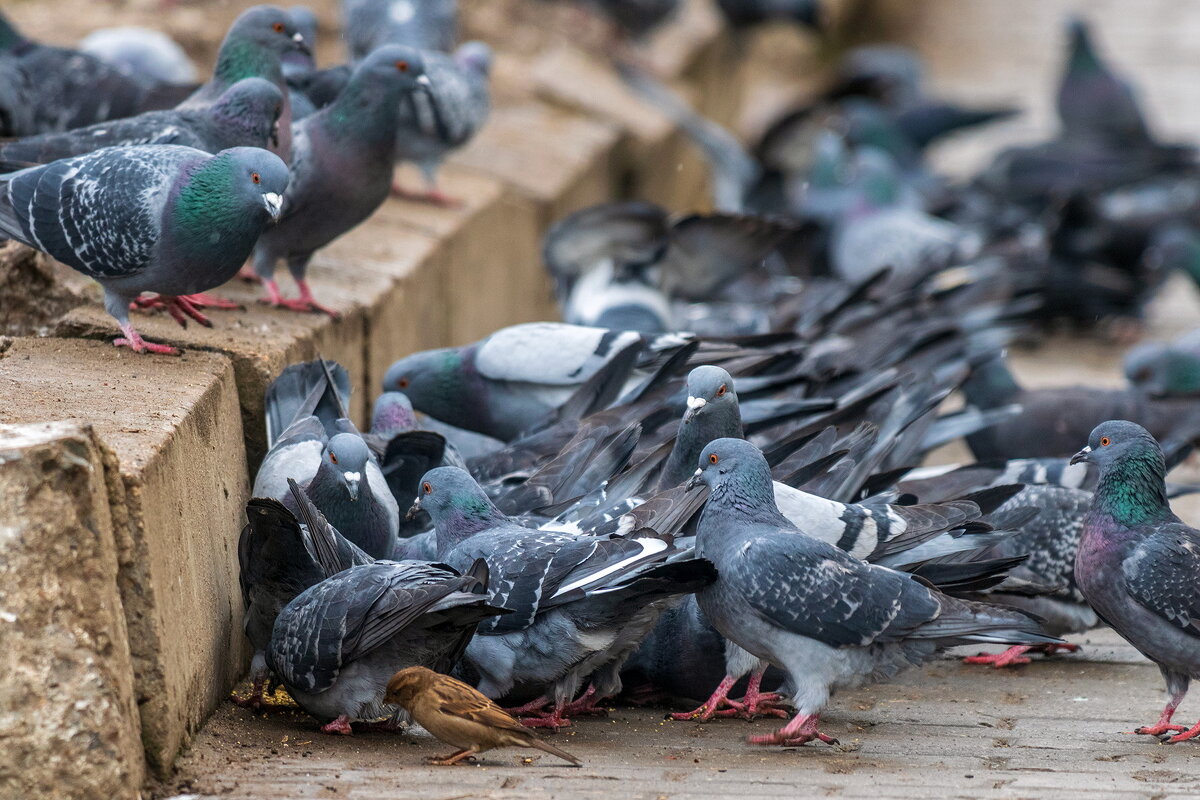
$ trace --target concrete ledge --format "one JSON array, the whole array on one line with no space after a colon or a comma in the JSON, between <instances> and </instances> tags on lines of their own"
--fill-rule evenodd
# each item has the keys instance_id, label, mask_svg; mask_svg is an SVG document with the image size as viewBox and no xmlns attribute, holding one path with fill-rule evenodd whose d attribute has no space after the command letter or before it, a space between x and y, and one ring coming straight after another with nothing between
<instances>
[{"instance_id":1,"label":"concrete ledge","mask_svg":"<svg viewBox=\"0 0 1200 800\"><path fill-rule=\"evenodd\" d=\"M21 400L0 407L0 423L16 424L62 420L90 421L97 439L115 454L123 496L113 503L120 585L141 721L141 736L150 766L158 771L167 770L189 731L194 730L239 677L247 656L241 625L241 606L237 578L236 540L248 494L244 443L233 368L224 355L192 351L177 359L142 357L100 342L58 339L17 339L0 358L0 395ZM125 631L114 628L109 635L114 641Z\"/></svg>"},{"instance_id":2,"label":"concrete ledge","mask_svg":"<svg viewBox=\"0 0 1200 800\"><path fill-rule=\"evenodd\" d=\"M88 425L64 422L17 426L0 425L0 642L0 671L4 676L0 699L0 797L134 797L143 779L144 767L131 660L121 599L117 587L118 560L107 478L116 474L116 458L97 441Z\"/></svg>"}]
</instances>

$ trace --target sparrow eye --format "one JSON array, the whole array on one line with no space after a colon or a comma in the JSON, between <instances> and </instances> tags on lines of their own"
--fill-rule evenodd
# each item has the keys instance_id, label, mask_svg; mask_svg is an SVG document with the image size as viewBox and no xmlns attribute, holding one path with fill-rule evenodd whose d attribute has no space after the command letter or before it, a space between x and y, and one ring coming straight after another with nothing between
<instances>
[{"instance_id":1,"label":"sparrow eye","mask_svg":"<svg viewBox=\"0 0 1200 800\"><path fill-rule=\"evenodd\" d=\"M285 24L281 22L277 22L272 25L274 31L278 33L283 33L285 30Z\"/></svg>"},{"instance_id":2,"label":"sparrow eye","mask_svg":"<svg viewBox=\"0 0 1200 800\"><path fill-rule=\"evenodd\" d=\"M710 455L708 459L711 464L718 464L719 458L715 453Z\"/></svg>"},{"instance_id":3,"label":"sparrow eye","mask_svg":"<svg viewBox=\"0 0 1200 800\"><path fill-rule=\"evenodd\" d=\"M251 179L254 184L261 184L261 177L259 173L255 172L251 174Z\"/></svg>"},{"instance_id":4,"label":"sparrow eye","mask_svg":"<svg viewBox=\"0 0 1200 800\"><path fill-rule=\"evenodd\" d=\"M422 485L423 492L426 494L430 494L432 491L432 485L428 482L424 482Z\"/></svg>"},{"instance_id":5,"label":"sparrow eye","mask_svg":"<svg viewBox=\"0 0 1200 800\"><path fill-rule=\"evenodd\" d=\"M717 391L715 395L719 397L725 394L727 390L727 386L724 384L722 384Z\"/></svg>"},{"instance_id":6,"label":"sparrow eye","mask_svg":"<svg viewBox=\"0 0 1200 800\"><path fill-rule=\"evenodd\" d=\"M1101 446L1105 446L1105 447L1110 445L1111 441L1109 437L1101 437L1100 442Z\"/></svg>"},{"instance_id":7,"label":"sparrow eye","mask_svg":"<svg viewBox=\"0 0 1200 800\"><path fill-rule=\"evenodd\" d=\"M405 60L397 60L395 64L396 69L401 72L407 72L409 68L409 63Z\"/></svg>"},{"instance_id":8,"label":"sparrow eye","mask_svg":"<svg viewBox=\"0 0 1200 800\"><path fill-rule=\"evenodd\" d=\"M330 456L330 459L331 463L336 464L338 463L337 455L331 452L329 458Z\"/></svg>"},{"instance_id":9,"label":"sparrow eye","mask_svg":"<svg viewBox=\"0 0 1200 800\"><path fill-rule=\"evenodd\" d=\"M409 379L405 378L401 378L398 382L399 389L407 389L410 383Z\"/></svg>"}]
</instances>

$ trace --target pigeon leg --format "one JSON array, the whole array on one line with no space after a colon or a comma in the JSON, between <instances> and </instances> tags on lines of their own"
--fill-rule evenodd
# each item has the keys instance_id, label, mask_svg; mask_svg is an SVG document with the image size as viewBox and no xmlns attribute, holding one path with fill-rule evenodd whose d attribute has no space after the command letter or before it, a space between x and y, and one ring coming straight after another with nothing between
<instances>
[{"instance_id":1,"label":"pigeon leg","mask_svg":"<svg viewBox=\"0 0 1200 800\"><path fill-rule=\"evenodd\" d=\"M353 731L351 725L348 715L341 715L320 728L321 732L328 734L353 735Z\"/></svg>"},{"instance_id":2,"label":"pigeon leg","mask_svg":"<svg viewBox=\"0 0 1200 800\"><path fill-rule=\"evenodd\" d=\"M236 276L239 279L247 282L256 283L261 283L262 279L255 271L252 265L246 263L239 271Z\"/></svg>"},{"instance_id":3,"label":"pigeon leg","mask_svg":"<svg viewBox=\"0 0 1200 800\"><path fill-rule=\"evenodd\" d=\"M714 716L729 716L743 711L743 707L740 703L728 699L728 694L741 676L731 676L727 675L709 698L702 705L690 712L679 712L668 715L674 720L695 720L703 722L710 720Z\"/></svg>"},{"instance_id":4,"label":"pigeon leg","mask_svg":"<svg viewBox=\"0 0 1200 800\"><path fill-rule=\"evenodd\" d=\"M179 349L171 346L145 342L130 323L121 323L120 327L125 336L114 339L113 344L118 347L128 347L136 353L142 353L147 352L177 356L182 353Z\"/></svg>"},{"instance_id":5,"label":"pigeon leg","mask_svg":"<svg viewBox=\"0 0 1200 800\"><path fill-rule=\"evenodd\" d=\"M1181 703L1186 693L1186 689L1172 693L1156 724L1152 726L1143 726L1136 729L1133 733L1143 735L1157 736L1168 732L1188 732L1186 738L1191 738L1196 735L1200 724L1190 731L1184 725L1170 724L1174 714ZM1186 734L1180 733L1181 737ZM1174 739L1178 737L1170 737Z\"/></svg>"},{"instance_id":6,"label":"pigeon leg","mask_svg":"<svg viewBox=\"0 0 1200 800\"><path fill-rule=\"evenodd\" d=\"M456 752L448 756L442 757L427 757L426 762L431 765L442 766L454 766L459 764L464 760L474 755L477 751L472 748L467 748Z\"/></svg>"},{"instance_id":7,"label":"pigeon leg","mask_svg":"<svg viewBox=\"0 0 1200 800\"><path fill-rule=\"evenodd\" d=\"M212 323L187 296L173 296L153 295L148 297L139 297L130 304L131 308L147 309L156 308L165 308L172 317L183 327L187 328L187 318L190 317L205 327L212 327Z\"/></svg>"},{"instance_id":8,"label":"pigeon leg","mask_svg":"<svg viewBox=\"0 0 1200 800\"><path fill-rule=\"evenodd\" d=\"M535 728L549 728L553 730L572 725L571 720L565 717L566 704L556 704L551 712L544 711L545 700L534 712L535 716L529 717L518 717L518 721L526 727ZM520 711L520 708L513 711Z\"/></svg>"},{"instance_id":9,"label":"pigeon leg","mask_svg":"<svg viewBox=\"0 0 1200 800\"><path fill-rule=\"evenodd\" d=\"M239 697L235 695L231 698L233 703L239 707L257 710L264 706L264 694L268 676L264 674L255 678L253 682L250 695L244 698Z\"/></svg>"},{"instance_id":10,"label":"pigeon leg","mask_svg":"<svg viewBox=\"0 0 1200 800\"><path fill-rule=\"evenodd\" d=\"M181 296L195 307L231 310L235 310L244 308L239 304L218 296L205 293L198 293L196 294Z\"/></svg>"},{"instance_id":11,"label":"pigeon leg","mask_svg":"<svg viewBox=\"0 0 1200 800\"><path fill-rule=\"evenodd\" d=\"M799 713L785 726L772 734L748 737L747 741L752 744L766 745L798 746L814 740L818 740L831 745L838 744L838 740L820 732L817 727L819 719L819 714L811 714Z\"/></svg>"},{"instance_id":12,"label":"pigeon leg","mask_svg":"<svg viewBox=\"0 0 1200 800\"><path fill-rule=\"evenodd\" d=\"M1165 743L1172 744L1188 740L1200 736L1200 721L1195 725L1186 731L1170 737L1165 740Z\"/></svg>"},{"instance_id":13,"label":"pigeon leg","mask_svg":"<svg viewBox=\"0 0 1200 800\"><path fill-rule=\"evenodd\" d=\"M760 691L762 680L768 667L764 664L753 671L749 679L746 693L741 702L743 706L740 716L746 719L754 719L757 715L772 716L786 719L790 714L778 705L784 700L778 693Z\"/></svg>"},{"instance_id":14,"label":"pigeon leg","mask_svg":"<svg viewBox=\"0 0 1200 800\"><path fill-rule=\"evenodd\" d=\"M590 684L583 695L565 706L563 713L566 716L593 715L603 715L607 713L606 709L598 706L599 702L604 699L598 696L594 683Z\"/></svg>"},{"instance_id":15,"label":"pigeon leg","mask_svg":"<svg viewBox=\"0 0 1200 800\"><path fill-rule=\"evenodd\" d=\"M297 279L297 284L300 291L300 301L306 303L313 310L318 312L327 314L334 319L339 319L341 315L338 311L330 307L323 305L315 300L305 279Z\"/></svg>"},{"instance_id":16,"label":"pigeon leg","mask_svg":"<svg viewBox=\"0 0 1200 800\"><path fill-rule=\"evenodd\" d=\"M1010 666L1027 664L1031 663L1031 659L1024 655L1029 652L1041 652L1047 655L1052 655L1059 651L1076 652L1080 649L1080 645L1069 643L1029 646L1014 646L999 654L982 654L962 659L964 664L973 664L990 665L997 669Z\"/></svg>"},{"instance_id":17,"label":"pigeon leg","mask_svg":"<svg viewBox=\"0 0 1200 800\"><path fill-rule=\"evenodd\" d=\"M527 714L546 715L551 713L545 709L549 702L545 697L540 697L522 706L503 709L509 714L513 716L519 716Z\"/></svg>"}]
</instances>

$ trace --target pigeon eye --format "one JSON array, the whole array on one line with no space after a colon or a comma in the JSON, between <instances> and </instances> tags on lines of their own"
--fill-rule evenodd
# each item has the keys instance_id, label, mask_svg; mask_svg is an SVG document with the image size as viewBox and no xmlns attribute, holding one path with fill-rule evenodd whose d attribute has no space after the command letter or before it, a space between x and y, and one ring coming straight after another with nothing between
<instances>
[{"instance_id":1,"label":"pigeon eye","mask_svg":"<svg viewBox=\"0 0 1200 800\"><path fill-rule=\"evenodd\" d=\"M725 394L727 390L727 386L724 384L722 384L717 391L715 395L719 397Z\"/></svg>"},{"instance_id":2,"label":"pigeon eye","mask_svg":"<svg viewBox=\"0 0 1200 800\"><path fill-rule=\"evenodd\" d=\"M330 459L331 463L336 464L338 463L338 460L336 454L332 453L330 453Z\"/></svg>"},{"instance_id":3,"label":"pigeon eye","mask_svg":"<svg viewBox=\"0 0 1200 800\"><path fill-rule=\"evenodd\" d=\"M1110 445L1111 441L1109 437L1101 437L1100 442L1101 446L1105 446L1105 447Z\"/></svg>"},{"instance_id":4,"label":"pigeon eye","mask_svg":"<svg viewBox=\"0 0 1200 800\"><path fill-rule=\"evenodd\" d=\"M281 22L277 22L272 25L274 31L278 33L283 33L285 30L285 24Z\"/></svg>"},{"instance_id":5,"label":"pigeon eye","mask_svg":"<svg viewBox=\"0 0 1200 800\"><path fill-rule=\"evenodd\" d=\"M710 454L709 459L710 464L717 464L720 458L715 454Z\"/></svg>"},{"instance_id":6,"label":"pigeon eye","mask_svg":"<svg viewBox=\"0 0 1200 800\"><path fill-rule=\"evenodd\" d=\"M401 72L407 72L409 68L409 63L405 60L397 60L395 64L396 69Z\"/></svg>"},{"instance_id":7,"label":"pigeon eye","mask_svg":"<svg viewBox=\"0 0 1200 800\"><path fill-rule=\"evenodd\" d=\"M254 184L261 184L261 177L259 173L255 172L251 174L251 179Z\"/></svg>"},{"instance_id":8,"label":"pigeon eye","mask_svg":"<svg viewBox=\"0 0 1200 800\"><path fill-rule=\"evenodd\" d=\"M422 484L422 488L425 494L430 494L432 491L432 487L429 482L425 482Z\"/></svg>"},{"instance_id":9,"label":"pigeon eye","mask_svg":"<svg viewBox=\"0 0 1200 800\"><path fill-rule=\"evenodd\" d=\"M398 382L399 389L404 389L408 388L409 384L409 379L405 378L401 378Z\"/></svg>"}]
</instances>

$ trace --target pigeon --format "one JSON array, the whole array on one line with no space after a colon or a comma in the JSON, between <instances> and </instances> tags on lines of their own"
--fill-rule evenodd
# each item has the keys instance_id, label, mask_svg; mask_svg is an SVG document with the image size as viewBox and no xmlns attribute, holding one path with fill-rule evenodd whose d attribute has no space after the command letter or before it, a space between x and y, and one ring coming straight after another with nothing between
<instances>
[{"instance_id":1,"label":"pigeon","mask_svg":"<svg viewBox=\"0 0 1200 800\"><path fill-rule=\"evenodd\" d=\"M415 721L435 737L460 749L452 755L427 759L433 765L452 766L481 752L498 747L511 746L538 749L556 756L576 766L583 764L578 758L542 740L492 701L472 687L450 676L441 674L422 666L412 666L397 672L388 682L385 703L397 705L409 712Z\"/></svg>"},{"instance_id":2,"label":"pigeon","mask_svg":"<svg viewBox=\"0 0 1200 800\"><path fill-rule=\"evenodd\" d=\"M0 233L42 251L102 284L106 309L117 321L124 335L113 343L136 351L179 355L175 347L145 342L129 322L129 305L144 292L158 292L159 300L182 326L186 315L204 324L211 324L185 297L225 284L234 275L269 222L277 218L289 178L287 167L277 156L258 148L233 148L214 154L176 145L144 145L107 148L0 176Z\"/></svg>"},{"instance_id":3,"label":"pigeon","mask_svg":"<svg viewBox=\"0 0 1200 800\"><path fill-rule=\"evenodd\" d=\"M294 147L291 178L277 225L263 233L254 252L254 272L263 282L269 305L299 311L318 311L337 317L339 313L315 300L304 276L314 252L368 218L387 198L395 143L398 109L402 99L427 86L421 54L409 48L390 45L375 51L357 66L350 81L334 103L296 123L292 131ZM273 276L278 260L284 259L301 293L297 299L283 299Z\"/></svg>"},{"instance_id":4,"label":"pigeon","mask_svg":"<svg viewBox=\"0 0 1200 800\"><path fill-rule=\"evenodd\" d=\"M80 51L97 57L129 74L160 83L184 85L197 82L196 68L181 46L161 31L134 26L97 29L78 43Z\"/></svg>"},{"instance_id":5,"label":"pigeon","mask_svg":"<svg viewBox=\"0 0 1200 800\"><path fill-rule=\"evenodd\" d=\"M437 558L453 567L486 560L492 579L488 590L493 603L515 610L504 621L484 624L465 652L464 674L479 676L478 688L490 698L533 696L532 701L514 711L535 714L525 724L555 728L569 723L568 716L593 710L597 701L621 691L619 668L653 627L665 604L708 583L715 577L708 562L689 558L651 530L624 536L593 536L527 528L500 512L469 474L454 467L442 467L425 474L414 507L428 512L436 525ZM575 703L578 689L591 675L594 683Z\"/></svg>"},{"instance_id":6,"label":"pigeon","mask_svg":"<svg viewBox=\"0 0 1200 800\"><path fill-rule=\"evenodd\" d=\"M1088 438L1088 444L1071 459L1097 465L1100 474L1090 510L1086 514L1074 571L1079 589L1100 618L1160 668L1170 697L1157 723L1134 730L1138 734L1160 736L1169 744L1200 736L1200 723L1190 728L1170 722L1186 693L1191 679L1200 677L1200 623L1200 532L1184 523L1169 509L1164 484L1165 466L1163 452L1150 432L1136 423L1111 419L1096 426Z\"/></svg>"},{"instance_id":7,"label":"pigeon","mask_svg":"<svg viewBox=\"0 0 1200 800\"><path fill-rule=\"evenodd\" d=\"M295 482L290 480L291 499L300 512L294 514L279 501L268 498L252 498L245 507L248 521L241 533L238 544L239 578L244 606L244 630L254 650L251 667L252 689L250 696L237 704L254 708L262 706L264 689L269 672L266 662L266 653L275 621L280 611L302 591L349 566L372 563L373 559L345 539L325 519Z\"/></svg>"},{"instance_id":8,"label":"pigeon","mask_svg":"<svg viewBox=\"0 0 1200 800\"><path fill-rule=\"evenodd\" d=\"M423 95L410 94L402 100L396 139L396 160L416 164L424 176L427 191L412 193L395 184L391 192L397 196L451 207L461 205L461 201L446 196L438 189L437 171L444 159L453 151L466 145L484 125L490 112L489 76L493 59L491 49L483 42L471 41L463 44L450 55L437 52L424 52L423 57L430 90Z\"/></svg>"},{"instance_id":9,"label":"pigeon","mask_svg":"<svg viewBox=\"0 0 1200 800\"><path fill-rule=\"evenodd\" d=\"M14 27L4 14L0 11L0 62L14 67L13 78L27 83L28 99L32 105L23 121L27 124L4 131L8 135L30 135L43 132L67 130L111 119L123 118L145 110L173 106L173 91L159 92L160 86L111 64L93 55L76 50L45 45L27 39Z\"/></svg>"},{"instance_id":10,"label":"pigeon","mask_svg":"<svg viewBox=\"0 0 1200 800\"><path fill-rule=\"evenodd\" d=\"M344 35L351 61L360 61L374 50L386 44L401 44L425 51L449 52L457 43L457 0L343 0Z\"/></svg>"},{"instance_id":11,"label":"pigeon","mask_svg":"<svg viewBox=\"0 0 1200 800\"><path fill-rule=\"evenodd\" d=\"M363 437L348 419L345 405L349 395L349 377L342 366L320 360L290 365L272 383L266 392L267 443L269 449L255 477L253 496L274 497L296 512L288 485L289 478L298 482L325 517L341 534L374 558L390 558L399 529L400 510L380 466Z\"/></svg>"},{"instance_id":12,"label":"pigeon","mask_svg":"<svg viewBox=\"0 0 1200 800\"><path fill-rule=\"evenodd\" d=\"M1130 384L1155 397L1194 397L1200 394L1200 329L1183 335L1171 343L1147 342L1132 349L1127 353L1124 364L1124 373Z\"/></svg>"},{"instance_id":13,"label":"pigeon","mask_svg":"<svg viewBox=\"0 0 1200 800\"><path fill-rule=\"evenodd\" d=\"M1091 427L1107 419L1127 417L1138 421L1163 440L1186 442L1196 439L1200 411L1189 398L1155 398L1133 389L1103 389L1081 386L1029 390L1021 388L1005 364L1001 353L995 353L974 369L962 388L968 403L980 409L991 409L1006 404L1018 403L1024 411L1018 418L1004 421L966 437L972 452L977 459L1068 457L1072 451L1071 440L1082 441Z\"/></svg>"},{"instance_id":14,"label":"pigeon","mask_svg":"<svg viewBox=\"0 0 1200 800\"><path fill-rule=\"evenodd\" d=\"M426 666L444 673L452 668L480 622L505 611L489 604L484 593L488 570L479 564L463 575L441 564L387 561L347 568L302 592L281 611L276 619L265 659L298 705L321 722L324 733L351 735L354 721L372 722L399 712L385 702L387 681L397 670L410 666Z\"/></svg>"},{"instance_id":15,"label":"pigeon","mask_svg":"<svg viewBox=\"0 0 1200 800\"><path fill-rule=\"evenodd\" d=\"M231 86L213 105L203 108L151 111L124 119L107 121L61 133L46 133L0 142L0 159L11 162L43 163L91 152L105 147L146 144L169 144L189 147L211 153L234 147L268 148L278 143L278 120L282 111L283 95L272 83L259 78L247 78Z\"/></svg>"},{"instance_id":16,"label":"pigeon","mask_svg":"<svg viewBox=\"0 0 1200 800\"><path fill-rule=\"evenodd\" d=\"M295 30L302 38L306 46L304 49L293 49L281 54L281 69L286 80L296 75L305 74L316 70L314 54L319 24L315 11L306 6L291 6L287 10Z\"/></svg>"},{"instance_id":17,"label":"pigeon","mask_svg":"<svg viewBox=\"0 0 1200 800\"><path fill-rule=\"evenodd\" d=\"M795 746L811 741L837 742L818 729L818 721L832 690L889 678L907 666L922 664L943 648L969 642L1017 644L1055 643L1060 641L1041 633L1036 619L1020 611L948 597L910 575L863 562L826 543L798 533L773 502L768 464L755 446L738 439L719 439L705 447L695 479L710 487L710 496L697 528L696 553L713 561L718 571L718 581L696 593L699 608L721 634L752 655L787 671L796 716L776 733L749 738L753 744Z\"/></svg>"},{"instance_id":18,"label":"pigeon","mask_svg":"<svg viewBox=\"0 0 1200 800\"><path fill-rule=\"evenodd\" d=\"M673 329L671 304L668 297L642 269L628 267L616 268L610 263L603 263L586 272L574 285L563 307L563 321L572 324L651 334L664 333Z\"/></svg>"},{"instance_id":19,"label":"pigeon","mask_svg":"<svg viewBox=\"0 0 1200 800\"><path fill-rule=\"evenodd\" d=\"M738 30L773 21L793 22L815 31L821 29L821 8L819 0L718 0L717 5L724 17L734 29Z\"/></svg>"},{"instance_id":20,"label":"pigeon","mask_svg":"<svg viewBox=\"0 0 1200 800\"><path fill-rule=\"evenodd\" d=\"M1119 148L1151 145L1151 137L1132 87L1108 68L1097 52L1087 23L1081 18L1074 18L1068 24L1069 52L1057 96L1057 110L1064 138L1095 139L1106 145Z\"/></svg>"},{"instance_id":21,"label":"pigeon","mask_svg":"<svg viewBox=\"0 0 1200 800\"><path fill-rule=\"evenodd\" d=\"M287 85L282 72L282 60L287 53L308 51L308 46L287 11L274 6L253 6L242 13L233 23L219 49L212 78L196 90L184 100L182 107L201 107L215 103L232 84L249 77L259 77L271 82L285 94L284 107L280 117L280 143L273 151L290 163L292 159L292 123L293 119Z\"/></svg>"},{"instance_id":22,"label":"pigeon","mask_svg":"<svg viewBox=\"0 0 1200 800\"><path fill-rule=\"evenodd\" d=\"M640 346L641 338L637 333L546 322L522 324L502 329L471 345L419 352L394 362L384 375L383 390L404 392L418 410L452 425L508 441L535 425L568 400L577 389L628 348Z\"/></svg>"}]
</instances>

